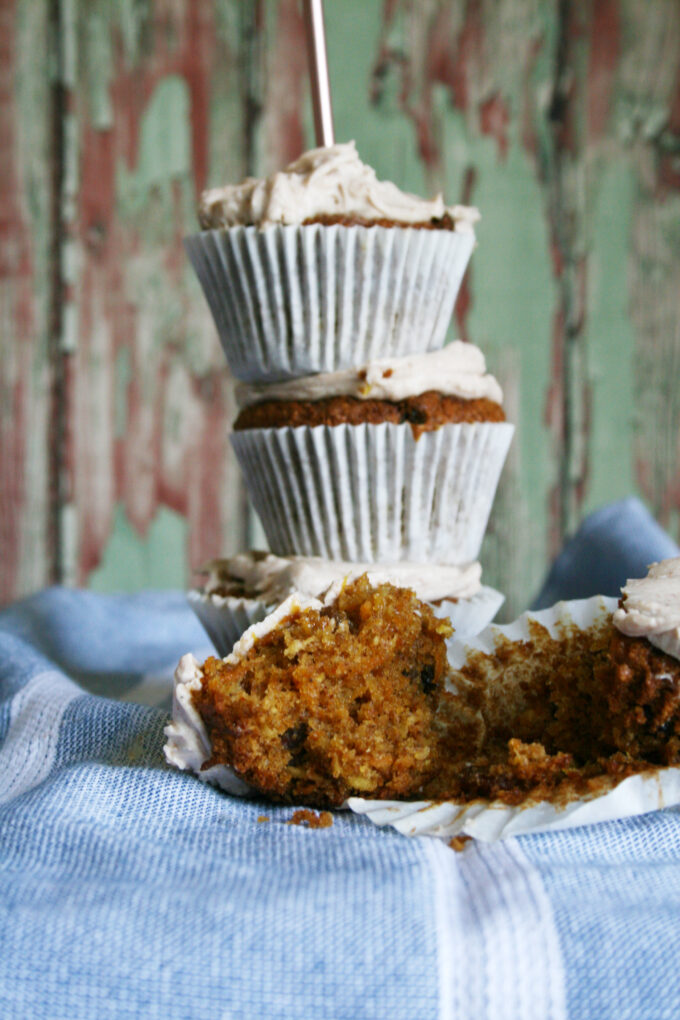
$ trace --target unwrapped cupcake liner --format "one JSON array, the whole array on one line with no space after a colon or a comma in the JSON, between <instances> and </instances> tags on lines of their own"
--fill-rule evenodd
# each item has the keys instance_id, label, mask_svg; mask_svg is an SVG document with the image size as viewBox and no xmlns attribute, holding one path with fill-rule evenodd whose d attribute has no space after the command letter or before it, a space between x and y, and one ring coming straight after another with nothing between
<instances>
[{"instance_id":1,"label":"unwrapped cupcake liner","mask_svg":"<svg viewBox=\"0 0 680 1020\"><path fill-rule=\"evenodd\" d=\"M306 226L276 226L261 230L251 225L204 231L185 239L186 249L212 312L224 351L234 376L246 382L268 382L315 373L349 369L379 358L401 357L442 347L462 278L475 243L473 230L459 231L310 224Z\"/></svg>"},{"instance_id":2,"label":"unwrapped cupcake liner","mask_svg":"<svg viewBox=\"0 0 680 1020\"><path fill-rule=\"evenodd\" d=\"M482 586L478 592L469 598L458 599L454 601L445 599L431 606L437 617L449 619L454 629L454 636L451 640L461 641L474 636L489 625L496 615L505 600L505 596L500 592L488 586Z\"/></svg>"},{"instance_id":3,"label":"unwrapped cupcake liner","mask_svg":"<svg viewBox=\"0 0 680 1020\"><path fill-rule=\"evenodd\" d=\"M448 424L415 439L410 425L392 423L241 430L230 437L244 474L250 497L260 518L271 550L278 555L294 554L364 562L412 561L460 564L477 560L498 481L515 428L508 423Z\"/></svg>"},{"instance_id":4,"label":"unwrapped cupcake liner","mask_svg":"<svg viewBox=\"0 0 680 1020\"><path fill-rule=\"evenodd\" d=\"M548 802L526 806L509 806L500 802L474 802L462 805L451 802L426 802L372 801L351 797L346 804L353 812L363 815L378 826L390 825L405 836L433 836L448 839L458 836L467 836L487 843L524 834L562 830L635 816L680 804L680 767L658 767L626 778L606 792L590 799L578 799L561 808Z\"/></svg>"},{"instance_id":5,"label":"unwrapped cupcake liner","mask_svg":"<svg viewBox=\"0 0 680 1020\"><path fill-rule=\"evenodd\" d=\"M657 767L629 777L595 795L582 797L559 806L549 802L533 802L512 806L499 802L476 801L466 804L451 802L366 800L362 798L350 798L346 805L379 826L390 825L406 836L428 835L449 839L456 836L466 836L488 842L523 834L564 829L638 815L680 803L680 767ZM614 611L617 605L616 599L597 596L590 599L564 602L541 612L525 614L512 624L488 628L465 643L453 640L449 644L449 660L455 669L465 664L469 648L492 654L499 634L514 642L530 640L529 621L536 620L549 630L553 637L560 638L561 626L574 626L586 630Z\"/></svg>"}]
</instances>

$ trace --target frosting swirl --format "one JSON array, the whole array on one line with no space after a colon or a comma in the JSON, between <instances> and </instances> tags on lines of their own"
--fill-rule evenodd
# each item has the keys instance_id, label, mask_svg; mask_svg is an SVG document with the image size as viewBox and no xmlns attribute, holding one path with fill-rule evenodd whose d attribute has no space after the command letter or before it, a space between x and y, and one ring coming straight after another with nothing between
<instances>
[{"instance_id":1,"label":"frosting swirl","mask_svg":"<svg viewBox=\"0 0 680 1020\"><path fill-rule=\"evenodd\" d=\"M264 179L248 178L240 184L206 190L201 197L198 214L201 227L205 229L252 225L263 228L279 224L295 225L320 216L355 217L369 221L387 219L402 224L425 223L440 219L447 214L452 218L458 231L471 231L480 214L475 208L458 205L446 206L441 195L429 201L402 191L391 182L378 180L374 170L359 159L355 142L310 150L286 167Z\"/></svg>"},{"instance_id":2,"label":"frosting swirl","mask_svg":"<svg viewBox=\"0 0 680 1020\"><path fill-rule=\"evenodd\" d=\"M236 389L237 402L241 408L266 400L290 400L313 401L335 396L396 401L421 394L431 390L465 399L485 398L499 404L503 398L502 389L494 376L487 374L484 356L480 349L471 344L456 340L439 350L423 354L377 360L355 369L307 376L282 382L265 384L239 384Z\"/></svg>"},{"instance_id":3,"label":"frosting swirl","mask_svg":"<svg viewBox=\"0 0 680 1020\"><path fill-rule=\"evenodd\" d=\"M646 577L641 579L629 579L622 590L623 605L615 610L613 618L614 625L624 634L634 637L643 637L660 650L680 661L680 556L652 564Z\"/></svg>"}]
</instances>

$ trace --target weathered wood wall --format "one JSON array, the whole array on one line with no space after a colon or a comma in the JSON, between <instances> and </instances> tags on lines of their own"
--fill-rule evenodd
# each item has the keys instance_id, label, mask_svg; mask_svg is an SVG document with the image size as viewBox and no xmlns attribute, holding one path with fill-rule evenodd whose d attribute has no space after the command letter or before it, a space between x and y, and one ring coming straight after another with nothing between
<instances>
[{"instance_id":1,"label":"weathered wood wall","mask_svg":"<svg viewBox=\"0 0 680 1020\"><path fill-rule=\"evenodd\" d=\"M0 599L7 601L54 579L106 589L186 583L190 570L211 555L244 547L253 531L226 433L234 411L231 385L209 315L183 253L180 238L193 229L196 198L202 187L278 167L313 143L301 17L297 0L49 0L0 0ZM518 429L484 549L485 578L509 592L509 613L522 608L538 586L548 561L585 513L608 500L636 491L672 534L679 534L680 302L680 2L671 0L326 0L326 16L337 138L355 138L365 161L406 189L476 203L483 213L479 242L456 313L455 331L481 345L505 387L507 408Z\"/></svg>"}]
</instances>

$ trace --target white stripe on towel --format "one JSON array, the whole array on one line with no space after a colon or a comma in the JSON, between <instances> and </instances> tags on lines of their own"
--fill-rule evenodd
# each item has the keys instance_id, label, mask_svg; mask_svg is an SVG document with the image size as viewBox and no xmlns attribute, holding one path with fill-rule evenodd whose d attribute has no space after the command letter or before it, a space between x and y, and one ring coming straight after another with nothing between
<instances>
[{"instance_id":1,"label":"white stripe on towel","mask_svg":"<svg viewBox=\"0 0 680 1020\"><path fill-rule=\"evenodd\" d=\"M526 1020L562 1020L566 1015L564 967L551 905L539 873L521 850L516 838L491 845L471 844L461 853L453 852L441 839L423 839L434 877L434 901L438 954L439 1020L456 1020L460 1017L494 1020L504 1016L521 1016Z\"/></svg>"},{"instance_id":2,"label":"white stripe on towel","mask_svg":"<svg viewBox=\"0 0 680 1020\"><path fill-rule=\"evenodd\" d=\"M58 671L47 671L32 678L15 696L11 704L9 729L0 750L0 803L4 803L32 789L48 777L54 764L59 740L61 723L65 710L72 701L83 693L81 689Z\"/></svg>"}]
</instances>

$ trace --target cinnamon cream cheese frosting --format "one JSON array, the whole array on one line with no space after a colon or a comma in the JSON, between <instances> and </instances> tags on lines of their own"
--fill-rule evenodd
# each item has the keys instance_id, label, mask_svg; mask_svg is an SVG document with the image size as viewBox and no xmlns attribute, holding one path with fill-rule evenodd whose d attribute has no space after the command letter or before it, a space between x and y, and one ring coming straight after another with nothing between
<instances>
[{"instance_id":1,"label":"cinnamon cream cheese frosting","mask_svg":"<svg viewBox=\"0 0 680 1020\"><path fill-rule=\"evenodd\" d=\"M204 591L205 596L237 595L248 598L256 598L273 605L287 598L291 592L301 592L308 596L319 596L335 584L355 579L366 573L372 585L387 583L412 589L421 600L433 602L449 598L470 598L481 589L481 565L476 562L456 566L402 562L391 564L359 563L326 560L320 557L281 557L268 553L251 551L230 558L214 560L207 566L208 576Z\"/></svg>"},{"instance_id":2,"label":"cinnamon cream cheese frosting","mask_svg":"<svg viewBox=\"0 0 680 1020\"><path fill-rule=\"evenodd\" d=\"M652 564L646 577L641 579L629 579L622 591L623 605L615 610L613 618L614 625L624 634L633 637L643 637L660 650L680 661L680 557Z\"/></svg>"},{"instance_id":3,"label":"cinnamon cream cheese frosting","mask_svg":"<svg viewBox=\"0 0 680 1020\"><path fill-rule=\"evenodd\" d=\"M390 182L378 180L374 170L361 162L354 141L308 151L281 171L263 179L247 178L243 183L212 189L203 193L199 207L199 222L204 229L251 225L264 228L279 224L298 225L318 217L338 216L370 221L386 220L405 225L430 222L449 215L455 224L455 230L471 232L480 215L475 208L456 205L446 207L441 194L429 201L402 191Z\"/></svg>"},{"instance_id":4,"label":"cinnamon cream cheese frosting","mask_svg":"<svg viewBox=\"0 0 680 1020\"><path fill-rule=\"evenodd\" d=\"M239 384L236 389L237 401L241 408L266 400L314 401L334 396L347 396L359 399L397 401L431 391L466 399L487 399L501 405L503 397L502 389L495 377L487 373L484 356L481 350L472 344L456 340L439 350L423 354L376 360L354 369L306 376L278 383L262 384Z\"/></svg>"}]
</instances>

